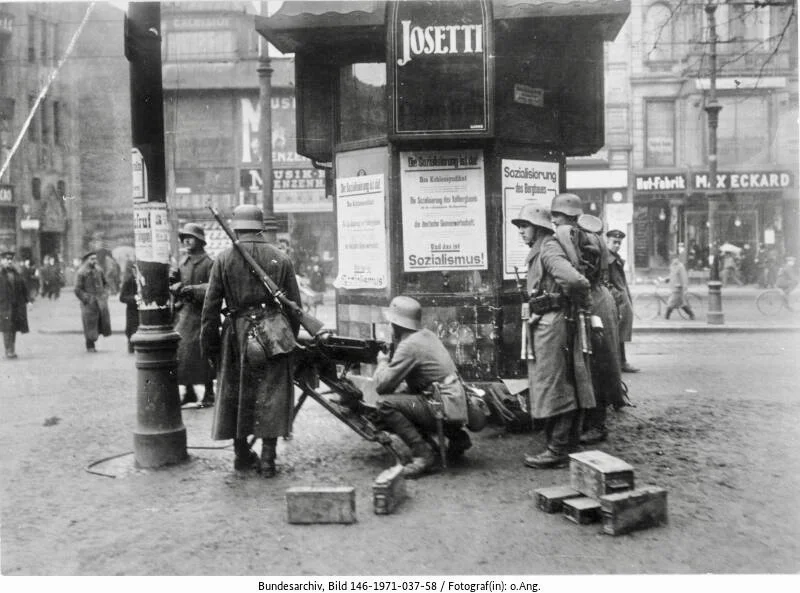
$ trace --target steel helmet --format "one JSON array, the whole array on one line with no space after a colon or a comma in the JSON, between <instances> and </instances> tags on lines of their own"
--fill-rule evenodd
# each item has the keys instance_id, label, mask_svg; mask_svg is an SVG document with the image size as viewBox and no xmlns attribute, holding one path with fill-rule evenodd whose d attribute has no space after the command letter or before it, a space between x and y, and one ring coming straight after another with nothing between
<instances>
[{"instance_id":1,"label":"steel helmet","mask_svg":"<svg viewBox=\"0 0 800 593\"><path fill-rule=\"evenodd\" d=\"M187 237L193 237L197 239L205 244L206 242L205 235L203 227L198 224L194 223L186 223L182 229L179 233L179 238L182 240Z\"/></svg>"},{"instance_id":2,"label":"steel helmet","mask_svg":"<svg viewBox=\"0 0 800 593\"><path fill-rule=\"evenodd\" d=\"M263 218L263 214L261 208L255 205L246 204L235 207L233 214L233 219L231 225L234 230L255 230L260 231L264 229Z\"/></svg>"},{"instance_id":3,"label":"steel helmet","mask_svg":"<svg viewBox=\"0 0 800 593\"><path fill-rule=\"evenodd\" d=\"M389 309L386 313L385 316L389 322L400 327L415 331L421 328L422 307L419 302L410 297L404 296L397 296L390 302Z\"/></svg>"},{"instance_id":4,"label":"steel helmet","mask_svg":"<svg viewBox=\"0 0 800 593\"><path fill-rule=\"evenodd\" d=\"M549 213L545 209L538 205L534 204L526 204L521 209L517 217L510 221L516 226L520 226L520 224L525 223L545 228L552 231L553 227L551 222Z\"/></svg>"},{"instance_id":5,"label":"steel helmet","mask_svg":"<svg viewBox=\"0 0 800 593\"><path fill-rule=\"evenodd\" d=\"M552 202L550 209L552 213L561 213L570 216L578 216L583 214L582 203L581 198L575 194L567 193L562 193L555 196Z\"/></svg>"}]
</instances>

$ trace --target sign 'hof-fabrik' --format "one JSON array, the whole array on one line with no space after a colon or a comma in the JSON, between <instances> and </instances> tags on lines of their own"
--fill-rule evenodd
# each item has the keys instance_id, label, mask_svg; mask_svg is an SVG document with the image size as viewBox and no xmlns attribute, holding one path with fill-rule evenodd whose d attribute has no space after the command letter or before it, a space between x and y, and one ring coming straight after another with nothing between
<instances>
[{"instance_id":1,"label":"sign 'hof-fabrik'","mask_svg":"<svg viewBox=\"0 0 800 593\"><path fill-rule=\"evenodd\" d=\"M460 2L410 1L392 3L391 25L388 29L394 91L392 132L395 137L422 136L485 136L490 134L490 106L491 30L492 22L488 0L465 0Z\"/></svg>"}]
</instances>

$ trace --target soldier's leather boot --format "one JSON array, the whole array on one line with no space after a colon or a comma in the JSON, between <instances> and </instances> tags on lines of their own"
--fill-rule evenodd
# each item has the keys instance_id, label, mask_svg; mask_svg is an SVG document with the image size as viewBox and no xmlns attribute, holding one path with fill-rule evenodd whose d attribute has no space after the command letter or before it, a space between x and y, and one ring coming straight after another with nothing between
<instances>
[{"instance_id":1,"label":"soldier's leather boot","mask_svg":"<svg viewBox=\"0 0 800 593\"><path fill-rule=\"evenodd\" d=\"M198 400L196 394L192 385L186 385L186 389L183 397L180 402L181 406L185 405L189 403L196 403Z\"/></svg>"},{"instance_id":2,"label":"soldier's leather boot","mask_svg":"<svg viewBox=\"0 0 800 593\"><path fill-rule=\"evenodd\" d=\"M409 448L412 454L411 462L403 466L403 473L404 477L412 479L416 478L431 470L435 464L435 456L431 447L424 439L412 422L398 410L388 407L380 406L379 413L382 421L388 429L399 437Z\"/></svg>"},{"instance_id":3,"label":"soldier's leather boot","mask_svg":"<svg viewBox=\"0 0 800 593\"><path fill-rule=\"evenodd\" d=\"M448 441L448 446L446 454L448 461L454 461L460 459L468 449L472 448L472 443L469 434L462 429L461 429L449 436Z\"/></svg>"},{"instance_id":4,"label":"soldier's leather boot","mask_svg":"<svg viewBox=\"0 0 800 593\"><path fill-rule=\"evenodd\" d=\"M239 439L234 439L234 448L235 454L234 469L238 471L243 471L253 469L258 466L258 455L250 449L246 438Z\"/></svg>"},{"instance_id":5,"label":"soldier's leather boot","mask_svg":"<svg viewBox=\"0 0 800 593\"><path fill-rule=\"evenodd\" d=\"M215 402L215 397L213 385L213 382L205 385L204 397L200 407L212 407Z\"/></svg>"},{"instance_id":6,"label":"soldier's leather boot","mask_svg":"<svg viewBox=\"0 0 800 593\"><path fill-rule=\"evenodd\" d=\"M260 472L262 477L267 478L273 478L276 474L276 450L277 438L266 438L262 440L262 445L260 465Z\"/></svg>"},{"instance_id":7,"label":"soldier's leather boot","mask_svg":"<svg viewBox=\"0 0 800 593\"><path fill-rule=\"evenodd\" d=\"M559 454L554 452L549 448L537 455L526 455L524 459L524 464L528 467L536 469L546 469L566 467L569 462L569 458L567 454Z\"/></svg>"}]
</instances>

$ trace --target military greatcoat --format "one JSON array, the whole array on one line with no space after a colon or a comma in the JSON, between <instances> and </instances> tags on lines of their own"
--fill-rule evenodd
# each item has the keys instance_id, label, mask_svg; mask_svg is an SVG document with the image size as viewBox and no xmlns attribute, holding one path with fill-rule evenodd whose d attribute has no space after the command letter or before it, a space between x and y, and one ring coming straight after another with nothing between
<instances>
[{"instance_id":1,"label":"military greatcoat","mask_svg":"<svg viewBox=\"0 0 800 593\"><path fill-rule=\"evenodd\" d=\"M250 366L243 352L249 320L243 312L251 307L262 305L269 308L278 306L268 297L265 287L252 273L241 255L232 247L220 254L213 264L201 318L201 348L203 357L217 361L218 376L217 399L211 437L217 440L244 438L250 435L263 439L287 436L291 433L294 399L292 354L270 358L265 366L256 367ZM261 234L245 234L240 239L241 247L250 253L288 299L301 306L301 298L294 270L288 257L281 251L268 243ZM224 298L228 310L220 332L220 316ZM296 336L300 324L290 319Z\"/></svg>"},{"instance_id":2,"label":"military greatcoat","mask_svg":"<svg viewBox=\"0 0 800 593\"><path fill-rule=\"evenodd\" d=\"M93 342L97 340L99 335L110 336L112 332L110 321L110 316L107 299L107 285L103 271L98 267L84 265L78 270L74 291L81 304L82 320L85 339Z\"/></svg>"},{"instance_id":3,"label":"military greatcoat","mask_svg":"<svg viewBox=\"0 0 800 593\"><path fill-rule=\"evenodd\" d=\"M528 370L532 416L536 419L543 419L576 410L595 407L595 401L590 373L585 363L578 341L577 332L570 331L563 308L545 313L532 324L530 338L536 360L528 360ZM588 299L589 281L573 267L563 249L553 236L544 236L535 241L528 255L527 289L529 294L536 294L540 291L551 293L561 293L571 299L583 302Z\"/></svg>"},{"instance_id":4,"label":"military greatcoat","mask_svg":"<svg viewBox=\"0 0 800 593\"><path fill-rule=\"evenodd\" d=\"M6 269L0 269L0 333L11 332L28 333L29 329L27 315L28 292L26 284L20 273L14 267Z\"/></svg>"},{"instance_id":5,"label":"military greatcoat","mask_svg":"<svg viewBox=\"0 0 800 593\"><path fill-rule=\"evenodd\" d=\"M624 269L624 260L616 253L609 252L610 255L608 267L610 288L618 309L619 321L619 341L630 342L632 337L633 315L632 300Z\"/></svg>"},{"instance_id":6,"label":"military greatcoat","mask_svg":"<svg viewBox=\"0 0 800 593\"><path fill-rule=\"evenodd\" d=\"M205 251L199 253L189 254L183 257L177 272L172 280L180 282L184 289L189 289L189 294L180 297L175 330L181 337L178 347L178 365L177 378L180 385L207 384L214 380L215 374L214 369L200 353L201 314L213 262Z\"/></svg>"}]
</instances>

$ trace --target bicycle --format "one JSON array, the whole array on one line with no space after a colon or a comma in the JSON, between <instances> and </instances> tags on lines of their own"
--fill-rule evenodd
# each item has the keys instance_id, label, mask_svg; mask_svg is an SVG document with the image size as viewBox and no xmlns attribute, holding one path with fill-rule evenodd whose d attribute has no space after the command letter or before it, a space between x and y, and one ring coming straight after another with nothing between
<instances>
[{"instance_id":1,"label":"bicycle","mask_svg":"<svg viewBox=\"0 0 800 593\"><path fill-rule=\"evenodd\" d=\"M779 288L772 288L762 291L756 298L756 306L763 315L768 316L775 316L783 312L795 313L800 311L800 292L791 292L787 294L785 291Z\"/></svg>"},{"instance_id":2,"label":"bicycle","mask_svg":"<svg viewBox=\"0 0 800 593\"><path fill-rule=\"evenodd\" d=\"M636 318L642 320L652 320L662 316L662 310L664 314L667 309L670 295L666 295L658 290L666 283L662 278L658 277L650 281L654 285L654 289L652 293L641 293L636 295L633 300L633 311ZM685 302L697 317L702 311L704 303L702 296L690 291L686 291L684 298ZM690 319L689 314L682 308L677 308L678 315L684 319Z\"/></svg>"}]
</instances>

